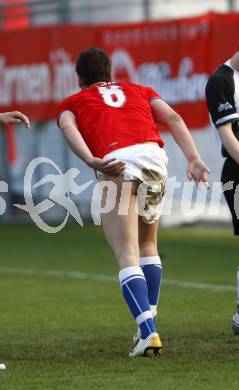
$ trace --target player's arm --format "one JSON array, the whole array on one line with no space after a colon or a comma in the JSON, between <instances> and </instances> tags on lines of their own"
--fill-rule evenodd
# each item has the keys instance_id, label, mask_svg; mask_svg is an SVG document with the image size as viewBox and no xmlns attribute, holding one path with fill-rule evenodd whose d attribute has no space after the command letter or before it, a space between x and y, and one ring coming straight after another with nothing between
<instances>
[{"instance_id":1,"label":"player's arm","mask_svg":"<svg viewBox=\"0 0 239 390\"><path fill-rule=\"evenodd\" d=\"M121 162L114 159L105 160L98 158L94 157L89 149L78 128L77 125L74 113L70 111L64 111L60 116L58 122L60 128L65 139L72 151L90 167L103 173L112 174L112 175L119 174L122 170L124 168L125 164Z\"/></svg>"},{"instance_id":2,"label":"player's arm","mask_svg":"<svg viewBox=\"0 0 239 390\"><path fill-rule=\"evenodd\" d=\"M0 113L0 124L5 125L11 124L15 124L23 122L26 127L28 128L30 127L30 123L28 117L22 113L17 111L12 111L14 112L10 112Z\"/></svg>"},{"instance_id":3,"label":"player's arm","mask_svg":"<svg viewBox=\"0 0 239 390\"><path fill-rule=\"evenodd\" d=\"M226 150L232 158L238 165L239 163L239 142L235 136L232 129L232 125L231 123L227 123L217 128L223 145Z\"/></svg>"},{"instance_id":4,"label":"player's arm","mask_svg":"<svg viewBox=\"0 0 239 390\"><path fill-rule=\"evenodd\" d=\"M239 164L239 142L235 136L232 129L232 122L239 122L239 116L237 109L235 105L234 94L234 84L233 75L231 70L226 68L224 76L216 76L209 78L208 82L205 89L208 110L210 114L212 122L217 129L223 145L226 150L233 159Z\"/></svg>"},{"instance_id":5,"label":"player's arm","mask_svg":"<svg viewBox=\"0 0 239 390\"><path fill-rule=\"evenodd\" d=\"M172 134L175 140L181 149L188 161L187 175L190 180L194 179L197 183L201 182L208 186L208 176L209 170L203 162L200 156L192 137L185 123L181 117L166 103L160 99L155 99L151 101L151 108L155 121L163 124L167 126Z\"/></svg>"}]
</instances>

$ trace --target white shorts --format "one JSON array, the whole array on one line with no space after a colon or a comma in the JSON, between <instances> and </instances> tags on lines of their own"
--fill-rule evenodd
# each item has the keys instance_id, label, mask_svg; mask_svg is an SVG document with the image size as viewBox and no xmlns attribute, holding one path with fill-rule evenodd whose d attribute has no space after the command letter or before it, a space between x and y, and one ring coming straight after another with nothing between
<instances>
[{"instance_id":1,"label":"white shorts","mask_svg":"<svg viewBox=\"0 0 239 390\"><path fill-rule=\"evenodd\" d=\"M105 155L104 159L114 158L127 164L122 174L127 181L136 180L139 184L137 196L138 200L139 213L146 223L153 223L158 220L161 214L163 205L163 199L165 192L165 188L167 176L167 165L168 159L165 151L155 143L142 143L119 149Z\"/></svg>"}]
</instances>

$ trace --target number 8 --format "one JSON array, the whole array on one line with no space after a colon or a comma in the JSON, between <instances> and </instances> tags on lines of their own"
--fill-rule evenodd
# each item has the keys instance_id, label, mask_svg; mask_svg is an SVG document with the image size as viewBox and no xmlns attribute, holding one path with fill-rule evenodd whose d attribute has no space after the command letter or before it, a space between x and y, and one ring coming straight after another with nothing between
<instances>
[{"instance_id":1,"label":"number 8","mask_svg":"<svg viewBox=\"0 0 239 390\"><path fill-rule=\"evenodd\" d=\"M105 104L106 104L109 106L116 108L122 107L124 104L126 100L126 98L123 92L120 88L119 86L113 85L114 86L106 87L98 87L98 89L104 100Z\"/></svg>"}]
</instances>

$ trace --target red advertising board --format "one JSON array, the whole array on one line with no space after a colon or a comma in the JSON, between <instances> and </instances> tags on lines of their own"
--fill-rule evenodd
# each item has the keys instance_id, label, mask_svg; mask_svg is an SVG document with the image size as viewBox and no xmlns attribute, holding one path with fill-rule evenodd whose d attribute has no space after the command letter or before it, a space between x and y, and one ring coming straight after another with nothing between
<instances>
[{"instance_id":1,"label":"red advertising board","mask_svg":"<svg viewBox=\"0 0 239 390\"><path fill-rule=\"evenodd\" d=\"M209 124L204 95L204 87L209 74L221 63L230 57L237 48L239 41L239 14L217 14L211 13L204 16L167 21L158 21L134 24L122 24L90 26L58 26L1 32L0 47L0 111L18 109L29 115L32 120L43 121L54 119L57 104L66 96L78 91L78 84L74 69L76 60L80 51L93 46L101 47L111 54L113 65L113 78L120 80L124 79L138 83L151 86L157 90L165 100L175 108L184 118L190 128L202 128Z\"/></svg>"}]
</instances>

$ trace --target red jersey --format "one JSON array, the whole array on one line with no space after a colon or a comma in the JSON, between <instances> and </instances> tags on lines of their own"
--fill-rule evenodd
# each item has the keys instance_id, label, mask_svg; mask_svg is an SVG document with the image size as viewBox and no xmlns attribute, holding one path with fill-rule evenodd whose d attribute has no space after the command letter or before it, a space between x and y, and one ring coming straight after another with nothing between
<instances>
[{"instance_id":1,"label":"red jersey","mask_svg":"<svg viewBox=\"0 0 239 390\"><path fill-rule=\"evenodd\" d=\"M150 101L156 98L160 98L160 95L151 88L142 86L127 82L103 82L99 84L91 86L65 99L58 107L58 121L62 112L69 110L75 114L77 125L81 134L94 157L103 157L114 150L139 143L152 142L157 142L161 148L164 144L159 134L158 127L153 118L150 106Z\"/></svg>"}]
</instances>

